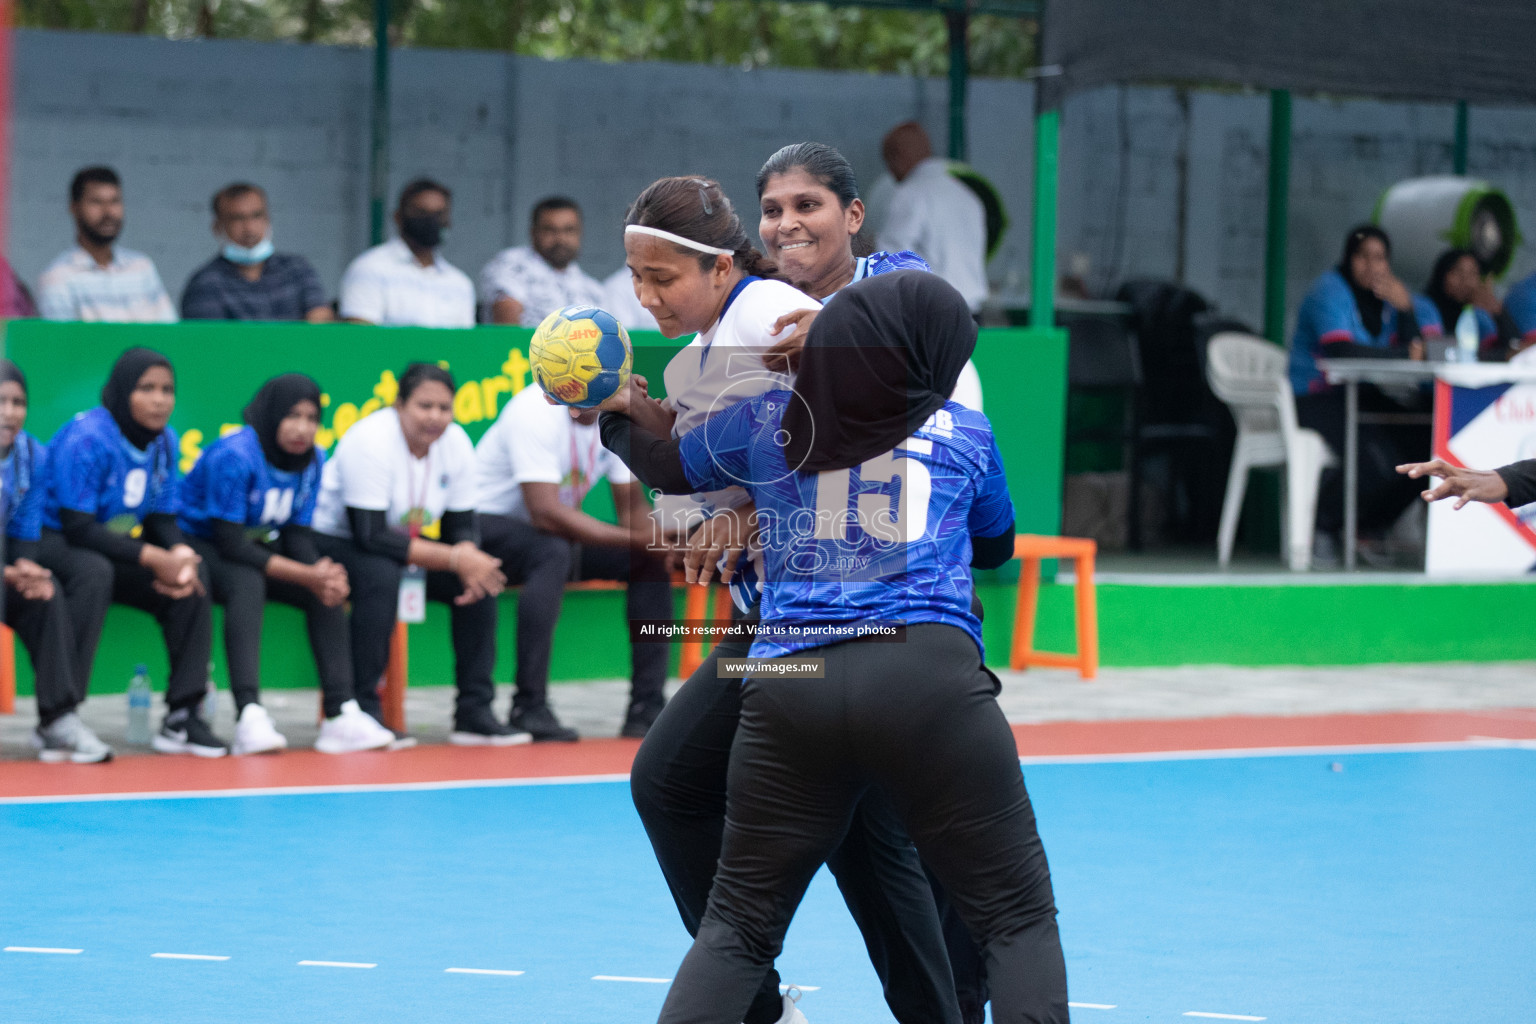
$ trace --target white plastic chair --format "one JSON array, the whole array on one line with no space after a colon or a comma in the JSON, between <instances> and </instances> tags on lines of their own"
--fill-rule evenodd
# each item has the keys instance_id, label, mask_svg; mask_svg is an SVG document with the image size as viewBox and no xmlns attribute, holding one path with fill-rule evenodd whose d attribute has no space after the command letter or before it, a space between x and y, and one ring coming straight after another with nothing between
<instances>
[{"instance_id":1,"label":"white plastic chair","mask_svg":"<svg viewBox=\"0 0 1536 1024\"><path fill-rule=\"evenodd\" d=\"M1210 338L1206 371L1211 390L1228 406L1238 427L1218 535L1218 561L1222 567L1228 566L1250 469L1285 465L1282 532L1288 566L1293 571L1307 571L1311 566L1314 523L1320 477L1324 469L1337 465L1337 460L1319 433L1298 427L1293 393L1287 375L1287 352L1258 337L1226 331Z\"/></svg>"}]
</instances>

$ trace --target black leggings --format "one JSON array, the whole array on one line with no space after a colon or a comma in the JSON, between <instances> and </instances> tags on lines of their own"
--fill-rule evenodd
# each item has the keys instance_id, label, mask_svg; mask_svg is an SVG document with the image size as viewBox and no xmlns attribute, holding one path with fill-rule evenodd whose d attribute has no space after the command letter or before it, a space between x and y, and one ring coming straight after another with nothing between
<instances>
[{"instance_id":1,"label":"black leggings","mask_svg":"<svg viewBox=\"0 0 1536 1024\"><path fill-rule=\"evenodd\" d=\"M727 770L741 714L741 682L717 677L717 660L745 657L751 641L730 639L719 644L672 698L643 741L630 772L633 799L686 928L698 936L720 857L726 824ZM879 793L863 800L840 845L834 841L822 856L836 879L882 983L887 1003L900 1024L956 1024L961 1020L949 958L934 901L916 853L889 803ZM771 1024L780 1018L779 975L772 967L775 952L757 966L750 983L755 991L731 1024Z\"/></svg>"},{"instance_id":2,"label":"black leggings","mask_svg":"<svg viewBox=\"0 0 1536 1024\"><path fill-rule=\"evenodd\" d=\"M54 597L47 600L26 599L14 588L7 587L4 596L4 622L14 631L27 651L33 665L39 726L46 726L75 708L85 699L86 691L75 676L73 633L63 587L56 582Z\"/></svg>"},{"instance_id":3,"label":"black leggings","mask_svg":"<svg viewBox=\"0 0 1536 1024\"><path fill-rule=\"evenodd\" d=\"M653 554L621 547L578 545L565 538L538 530L523 520L503 515L480 515L481 548L500 560L509 584L523 586L518 602L514 707L520 711L541 707L546 703L554 631L567 583L582 580L616 580L626 582L626 619L667 620L672 616L671 587L664 561ZM658 710L664 702L664 688L671 645L663 643L631 644L632 674L631 711Z\"/></svg>"},{"instance_id":4,"label":"black leggings","mask_svg":"<svg viewBox=\"0 0 1536 1024\"><path fill-rule=\"evenodd\" d=\"M382 716L378 689L388 661L390 639L395 625L400 581L405 566L391 558L363 551L349 540L318 533L314 536L320 553L342 564L347 570L351 592L350 636L356 698L361 708L377 719ZM455 724L472 723L481 712L490 710L494 697L493 673L496 649L497 599L488 597L463 606L452 603L464 588L456 574L434 570L427 573L427 598L450 606L457 692Z\"/></svg>"},{"instance_id":5,"label":"black leggings","mask_svg":"<svg viewBox=\"0 0 1536 1024\"><path fill-rule=\"evenodd\" d=\"M161 628L170 666L165 702L171 711L194 707L205 697L211 646L211 601L207 596L195 594L175 600L155 591L153 572L137 564L112 560L94 550L71 546L60 532L44 528L38 551L38 562L52 571L63 588L70 615L75 646L75 676L82 691L87 689L108 607L114 602L129 605L154 615ZM206 590L210 584L205 565L199 569Z\"/></svg>"},{"instance_id":6,"label":"black leggings","mask_svg":"<svg viewBox=\"0 0 1536 1024\"><path fill-rule=\"evenodd\" d=\"M1358 520L1360 529L1373 533L1387 530L1427 484L1423 479L1415 480L1396 472L1397 464L1425 461L1431 457L1430 428L1425 425L1361 424L1358 429ZM1321 532L1338 534L1344 523L1343 463L1345 458L1346 396L1343 386L1327 392L1296 397L1297 420L1301 427L1318 431L1338 458L1338 467L1324 471L1318 498L1315 527ZM1371 385L1359 386L1359 408L1362 413L1403 413L1412 411Z\"/></svg>"},{"instance_id":7,"label":"black leggings","mask_svg":"<svg viewBox=\"0 0 1536 1024\"><path fill-rule=\"evenodd\" d=\"M680 967L659 1019L664 1024L733 1024L742 1020L816 870L845 837L866 792L884 792L984 952L997 1024L1051 1024L1068 1021L1066 977L1047 862L1019 765L1014 737L994 699L995 683L967 632L944 624L908 626L906 643L847 642L800 653L825 660L825 679L749 678L742 687L740 726L730 756L728 810L719 866L696 940Z\"/></svg>"},{"instance_id":8,"label":"black leggings","mask_svg":"<svg viewBox=\"0 0 1536 1024\"><path fill-rule=\"evenodd\" d=\"M354 697L352 662L346 615L343 607L326 607L310 589L291 583L270 578L251 565L224 560L212 542L192 537L188 542L202 557L211 579L213 601L224 606L224 638L231 690L238 714L247 704L259 702L260 650L265 604L269 600L278 601L305 611L310 647L316 662L326 718L339 715L342 704Z\"/></svg>"}]
</instances>

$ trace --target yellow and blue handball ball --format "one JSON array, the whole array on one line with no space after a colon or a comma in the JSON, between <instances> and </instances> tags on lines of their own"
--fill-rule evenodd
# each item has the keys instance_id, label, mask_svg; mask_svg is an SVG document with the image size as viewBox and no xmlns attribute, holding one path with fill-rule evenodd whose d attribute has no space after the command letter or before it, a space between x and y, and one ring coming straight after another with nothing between
<instances>
[{"instance_id":1,"label":"yellow and blue handball ball","mask_svg":"<svg viewBox=\"0 0 1536 1024\"><path fill-rule=\"evenodd\" d=\"M561 404L581 408L596 407L626 384L632 372L633 349L625 327L611 313L592 305L571 305L551 313L537 328L530 342L530 361L534 379L546 394Z\"/></svg>"}]
</instances>

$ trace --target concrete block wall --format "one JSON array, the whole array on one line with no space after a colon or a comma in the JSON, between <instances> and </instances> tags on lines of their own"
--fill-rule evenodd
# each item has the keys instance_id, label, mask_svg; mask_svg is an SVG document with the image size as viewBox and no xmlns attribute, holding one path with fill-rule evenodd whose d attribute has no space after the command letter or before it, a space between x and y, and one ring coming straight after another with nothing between
<instances>
[{"instance_id":1,"label":"concrete block wall","mask_svg":"<svg viewBox=\"0 0 1536 1024\"><path fill-rule=\"evenodd\" d=\"M371 52L363 49L218 41L180 42L134 37L22 30L18 31L10 259L27 281L70 243L72 229L65 206L68 178L85 163L110 162L124 177L128 208L123 244L149 253L176 298L190 273L214 253L207 202L214 190L235 179L250 179L269 190L278 248L306 254L333 292L346 265L368 243L368 165ZM392 64L391 196L411 177L431 174L455 190L455 216L444 254L473 276L498 248L526 242L528 209L546 194L569 194L585 207L587 230L582 266L601 277L623 265L621 220L628 203L647 183L664 174L699 173L719 179L756 235L755 175L764 158L783 144L810 139L828 141L847 153L867 191L883 170L878 149L885 130L906 118L922 120L937 141L944 139L947 93L944 82L889 76L791 71L744 71L706 66L542 61L480 51L397 50ZM1032 89L1024 83L980 81L973 86L977 165L1002 188L1015 224L999 266L1028 264Z\"/></svg>"},{"instance_id":2,"label":"concrete block wall","mask_svg":"<svg viewBox=\"0 0 1536 1024\"><path fill-rule=\"evenodd\" d=\"M129 206L123 244L150 253L176 298L190 273L213 254L208 198L230 180L250 179L269 190L278 247L307 254L333 292L346 265L367 243L371 53L368 49L222 41L177 42L139 37L23 30L16 32L10 259L27 281L71 241L65 193L72 171L87 163L110 162L124 175ZM600 277L622 266L621 219L628 202L651 180L666 173L700 173L719 178L755 232L755 171L781 145L810 138L831 142L850 158L868 195L880 174L879 139L896 122L916 118L943 144L948 92L944 81L896 76L645 63L551 62L484 52L407 49L393 55L391 193L420 173L438 177L455 190L455 222L444 252L472 276L497 249L526 241L528 208L548 193L570 194L585 207L588 229L582 264ZM1239 317L1261 321L1269 122L1265 95L1139 87L1102 89L1070 97L1062 118L1059 257L1063 269L1085 257L1090 285L1104 293L1132 275L1181 279ZM1381 191L1402 177L1450 171L1452 106L1298 99L1294 107L1288 301L1293 312L1311 278L1336 260L1344 230L1368 217ZM1033 88L1029 83L981 79L970 85L971 161L1001 189L1013 224L989 270L996 289L1015 294L1028 286L1033 162ZM1473 108L1469 169L1508 190L1528 233L1536 236L1536 110ZM1516 257L1515 275L1536 268L1529 246Z\"/></svg>"}]
</instances>

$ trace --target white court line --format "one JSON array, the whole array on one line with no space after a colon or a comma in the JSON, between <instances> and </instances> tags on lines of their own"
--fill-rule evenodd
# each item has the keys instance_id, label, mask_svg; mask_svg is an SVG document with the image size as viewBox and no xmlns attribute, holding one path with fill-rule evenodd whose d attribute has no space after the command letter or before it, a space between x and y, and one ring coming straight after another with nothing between
<instances>
[{"instance_id":1,"label":"white court line","mask_svg":"<svg viewBox=\"0 0 1536 1024\"><path fill-rule=\"evenodd\" d=\"M514 976L521 976L526 972L518 970L482 969L472 968L452 967L445 969L445 973L451 973L477 975Z\"/></svg>"},{"instance_id":2,"label":"white court line","mask_svg":"<svg viewBox=\"0 0 1536 1024\"><path fill-rule=\"evenodd\" d=\"M791 985L783 984L779 986L781 993L787 994L788 990L792 988L803 993L808 992L813 992L822 990L819 986L809 986L794 984Z\"/></svg>"},{"instance_id":3,"label":"white court line","mask_svg":"<svg viewBox=\"0 0 1536 1024\"><path fill-rule=\"evenodd\" d=\"M203 961L216 961L221 962L230 960L230 956L158 952L151 954L151 958Z\"/></svg>"},{"instance_id":4,"label":"white court line","mask_svg":"<svg viewBox=\"0 0 1536 1024\"><path fill-rule=\"evenodd\" d=\"M41 954L59 954L74 955L83 953L83 949L71 948L33 947L19 946L4 946L4 952Z\"/></svg>"},{"instance_id":5,"label":"white court line","mask_svg":"<svg viewBox=\"0 0 1536 1024\"><path fill-rule=\"evenodd\" d=\"M1083 1008L1090 1009L1111 1010L1117 1008L1117 1004L1104 1004L1077 1002L1068 1002L1068 1008Z\"/></svg>"},{"instance_id":6,"label":"white court line","mask_svg":"<svg viewBox=\"0 0 1536 1024\"><path fill-rule=\"evenodd\" d=\"M596 975L591 980L599 981L662 984L670 984L673 979L667 978L633 977L621 976Z\"/></svg>"},{"instance_id":7,"label":"white court line","mask_svg":"<svg viewBox=\"0 0 1536 1024\"><path fill-rule=\"evenodd\" d=\"M167 791L0 797L0 805L74 803L147 800L198 799L331 794L404 792L621 782L629 780L627 772L595 775L436 781L429 782L270 787L235 789ZM1072 755L1063 754L1020 757L1021 764L1030 765L1194 760L1281 756L1323 756L1336 753L1442 752L1506 746L1530 748L1536 741L1491 737L1470 737L1466 740L1385 744L1337 744L1310 746L1242 747L1211 749ZM1009 724L1034 725L1051 723L1019 721Z\"/></svg>"},{"instance_id":8,"label":"white court line","mask_svg":"<svg viewBox=\"0 0 1536 1024\"><path fill-rule=\"evenodd\" d=\"M628 773L605 774L519 778L444 780L426 782L269 787L234 789L165 791L6 797L0 797L0 805L13 804L61 803L244 797L389 792L402 792L619 782L628 781Z\"/></svg>"},{"instance_id":9,"label":"white court line","mask_svg":"<svg viewBox=\"0 0 1536 1024\"><path fill-rule=\"evenodd\" d=\"M1117 763L1217 759L1233 759L1255 757L1316 756L1359 753L1440 752L1489 749L1491 745L1486 738L1470 738L1462 741L1444 741L1379 744L1335 744L1312 746L1243 747L1207 749L1073 755L1061 754L1020 757L1020 763L1030 765L1097 763ZM1506 744L1524 743L1516 740L1500 740ZM1048 724L1044 723L1011 723L1016 724Z\"/></svg>"},{"instance_id":10,"label":"white court line","mask_svg":"<svg viewBox=\"0 0 1536 1024\"><path fill-rule=\"evenodd\" d=\"M309 966L339 968L369 969L377 967L377 963L342 962L307 960L300 960L298 966Z\"/></svg>"},{"instance_id":11,"label":"white court line","mask_svg":"<svg viewBox=\"0 0 1536 1024\"><path fill-rule=\"evenodd\" d=\"M1187 1011L1182 1016L1190 1017L1246 1021L1263 1021L1268 1018L1260 1016L1243 1015L1195 1011Z\"/></svg>"}]
</instances>

